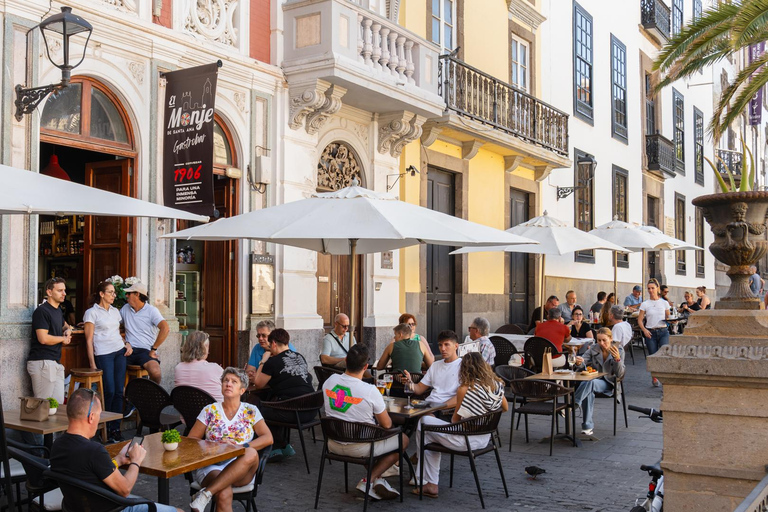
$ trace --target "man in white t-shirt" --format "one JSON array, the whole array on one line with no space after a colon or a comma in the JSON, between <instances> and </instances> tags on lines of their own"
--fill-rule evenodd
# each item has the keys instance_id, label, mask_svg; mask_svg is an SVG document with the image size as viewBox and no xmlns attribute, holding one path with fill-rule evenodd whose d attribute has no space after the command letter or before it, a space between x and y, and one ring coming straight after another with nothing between
<instances>
[{"instance_id":1,"label":"man in white t-shirt","mask_svg":"<svg viewBox=\"0 0 768 512\"><path fill-rule=\"evenodd\" d=\"M649 356L658 351L661 347L669 343L669 331L667 325L667 320L669 313L669 302L659 297L659 292L660 288L657 280L652 278L648 281L647 288L649 295L649 299L643 302L639 308L639 313L637 318L638 324L644 336ZM659 381L653 376L652 381L654 386L659 387Z\"/></svg>"},{"instance_id":2,"label":"man in white t-shirt","mask_svg":"<svg viewBox=\"0 0 768 512\"><path fill-rule=\"evenodd\" d=\"M620 342L622 348L626 346L631 341L633 334L632 328L630 324L623 320L623 307L616 305L611 307L609 314L609 325L612 330L612 340L615 342Z\"/></svg>"},{"instance_id":3,"label":"man in white t-shirt","mask_svg":"<svg viewBox=\"0 0 768 512\"><path fill-rule=\"evenodd\" d=\"M433 363L419 383L414 384L414 394L418 395L425 394L431 387L432 390L428 397L428 401L434 403L444 403L450 406L455 405L457 391L459 384L459 370L462 362L457 353L459 345L457 335L452 330L444 330L439 333L437 339L438 347L443 359ZM405 370L405 377L410 381L410 374Z\"/></svg>"},{"instance_id":4,"label":"man in white t-shirt","mask_svg":"<svg viewBox=\"0 0 768 512\"><path fill-rule=\"evenodd\" d=\"M375 423L384 428L392 428L392 423L381 394L376 387L361 380L368 366L369 353L366 345L356 344L349 348L346 357L346 370L344 374L333 375L324 382L323 389L326 399L324 407L326 416L341 419L350 422L371 424ZM380 475L398 461L398 437L392 437L374 444L374 457L378 457L371 471L371 485L369 486L365 478L361 479L355 488L375 499L396 499L400 494ZM370 452L370 443L345 443L328 440L327 445L329 452L355 457L368 457ZM405 434L401 434L403 450L408 446L408 439Z\"/></svg>"}]
</instances>

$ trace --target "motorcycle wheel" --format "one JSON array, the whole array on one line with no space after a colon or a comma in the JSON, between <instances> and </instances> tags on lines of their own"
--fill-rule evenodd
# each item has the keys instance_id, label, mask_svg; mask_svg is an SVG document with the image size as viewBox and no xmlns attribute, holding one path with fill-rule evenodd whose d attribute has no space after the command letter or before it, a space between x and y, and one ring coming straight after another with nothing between
<instances>
[{"instance_id":1,"label":"motorcycle wheel","mask_svg":"<svg viewBox=\"0 0 768 512\"><path fill-rule=\"evenodd\" d=\"M638 506L633 507L630 511L631 512L647 512L646 508L638 505Z\"/></svg>"}]
</instances>

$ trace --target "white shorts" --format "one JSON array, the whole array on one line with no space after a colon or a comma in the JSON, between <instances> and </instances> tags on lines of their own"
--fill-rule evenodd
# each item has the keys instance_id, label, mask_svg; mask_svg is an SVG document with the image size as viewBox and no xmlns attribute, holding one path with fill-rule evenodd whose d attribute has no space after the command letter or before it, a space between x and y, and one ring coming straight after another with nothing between
<instances>
[{"instance_id":1,"label":"white shorts","mask_svg":"<svg viewBox=\"0 0 768 512\"><path fill-rule=\"evenodd\" d=\"M235 458L227 460L207 466L195 470L194 479L198 484L203 485L203 481L208 474L212 471L221 471L229 464L235 460Z\"/></svg>"},{"instance_id":2,"label":"white shorts","mask_svg":"<svg viewBox=\"0 0 768 512\"><path fill-rule=\"evenodd\" d=\"M368 457L370 454L370 443L355 443L343 444L333 440L328 440L328 447L329 451L335 454L353 457ZM374 442L374 457L397 450L399 445L399 441L397 436L392 437L381 441Z\"/></svg>"}]
</instances>

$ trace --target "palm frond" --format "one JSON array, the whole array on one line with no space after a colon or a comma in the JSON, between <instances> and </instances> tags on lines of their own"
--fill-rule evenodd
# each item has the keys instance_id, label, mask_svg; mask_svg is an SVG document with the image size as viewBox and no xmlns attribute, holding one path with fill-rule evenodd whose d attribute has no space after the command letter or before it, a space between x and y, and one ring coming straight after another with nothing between
<instances>
[{"instance_id":1,"label":"palm frond","mask_svg":"<svg viewBox=\"0 0 768 512\"><path fill-rule=\"evenodd\" d=\"M691 76L698 72L703 70L725 58L732 52L728 38L723 37L712 41L706 46L702 46L692 53L690 58L682 59L678 60L664 77L659 81L655 87L655 91L657 92L681 77L686 77Z\"/></svg>"},{"instance_id":2,"label":"palm frond","mask_svg":"<svg viewBox=\"0 0 768 512\"><path fill-rule=\"evenodd\" d=\"M765 34L768 26L768 0L748 0L741 3L738 13L734 17L732 23L731 41L734 48L742 48L750 44L758 38Z\"/></svg>"},{"instance_id":3,"label":"palm frond","mask_svg":"<svg viewBox=\"0 0 768 512\"><path fill-rule=\"evenodd\" d=\"M764 54L741 72L737 76L733 83L722 93L714 112L710 127L714 138L718 139L731 123L740 116L753 97L768 81L768 66L765 65L768 60L768 54ZM746 71L750 68L756 68L762 66L764 67L755 74L750 76ZM739 91L733 100L730 99Z\"/></svg>"}]
</instances>

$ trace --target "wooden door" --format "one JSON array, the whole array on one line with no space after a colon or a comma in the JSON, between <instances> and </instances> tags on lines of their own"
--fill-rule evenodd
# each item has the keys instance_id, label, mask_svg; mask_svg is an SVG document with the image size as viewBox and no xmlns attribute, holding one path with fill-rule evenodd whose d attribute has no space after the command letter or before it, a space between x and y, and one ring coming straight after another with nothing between
<instances>
[{"instance_id":1,"label":"wooden door","mask_svg":"<svg viewBox=\"0 0 768 512\"><path fill-rule=\"evenodd\" d=\"M437 334L441 331L448 329L455 330L455 313L454 256L448 255L453 249L452 247L427 244L427 288L426 292L427 322L427 338L436 351ZM453 216L455 212L454 178L453 174L432 168L428 169L427 208Z\"/></svg>"},{"instance_id":2,"label":"wooden door","mask_svg":"<svg viewBox=\"0 0 768 512\"><path fill-rule=\"evenodd\" d=\"M237 250L237 241L227 241L205 242L204 247L200 294L201 300L201 329L210 336L210 350L208 360L218 363L223 366L237 366L237 356L236 352L237 336L236 328L238 287L237 282L238 271L236 258ZM228 217L237 213L237 186L236 180L214 176L214 201L221 218Z\"/></svg>"},{"instance_id":3,"label":"wooden door","mask_svg":"<svg viewBox=\"0 0 768 512\"><path fill-rule=\"evenodd\" d=\"M351 315L352 302L350 276L350 256L337 256L318 253L317 288L317 297L318 313L323 319L325 331L330 331L334 327L333 322L335 315L341 313ZM361 340L362 311L361 304L361 291L362 287L361 272L363 262L362 256L358 255L357 262L355 299L356 309L355 313L356 323L354 327L354 335L356 340Z\"/></svg>"},{"instance_id":4,"label":"wooden door","mask_svg":"<svg viewBox=\"0 0 768 512\"><path fill-rule=\"evenodd\" d=\"M83 284L86 297L94 291L96 284L114 275L119 275L125 278L133 275L134 267L133 246L132 241L133 219L128 217L100 216L85 216L84 239L84 275ZM86 163L86 185L131 197L132 191L130 171L133 159L122 159L100 162Z\"/></svg>"},{"instance_id":5,"label":"wooden door","mask_svg":"<svg viewBox=\"0 0 768 512\"><path fill-rule=\"evenodd\" d=\"M524 253L510 253L509 310L509 323L526 323L530 317L528 309L529 287L529 255ZM515 226L529 220L529 197L527 192L511 188L510 204L511 214L511 226Z\"/></svg>"}]
</instances>

